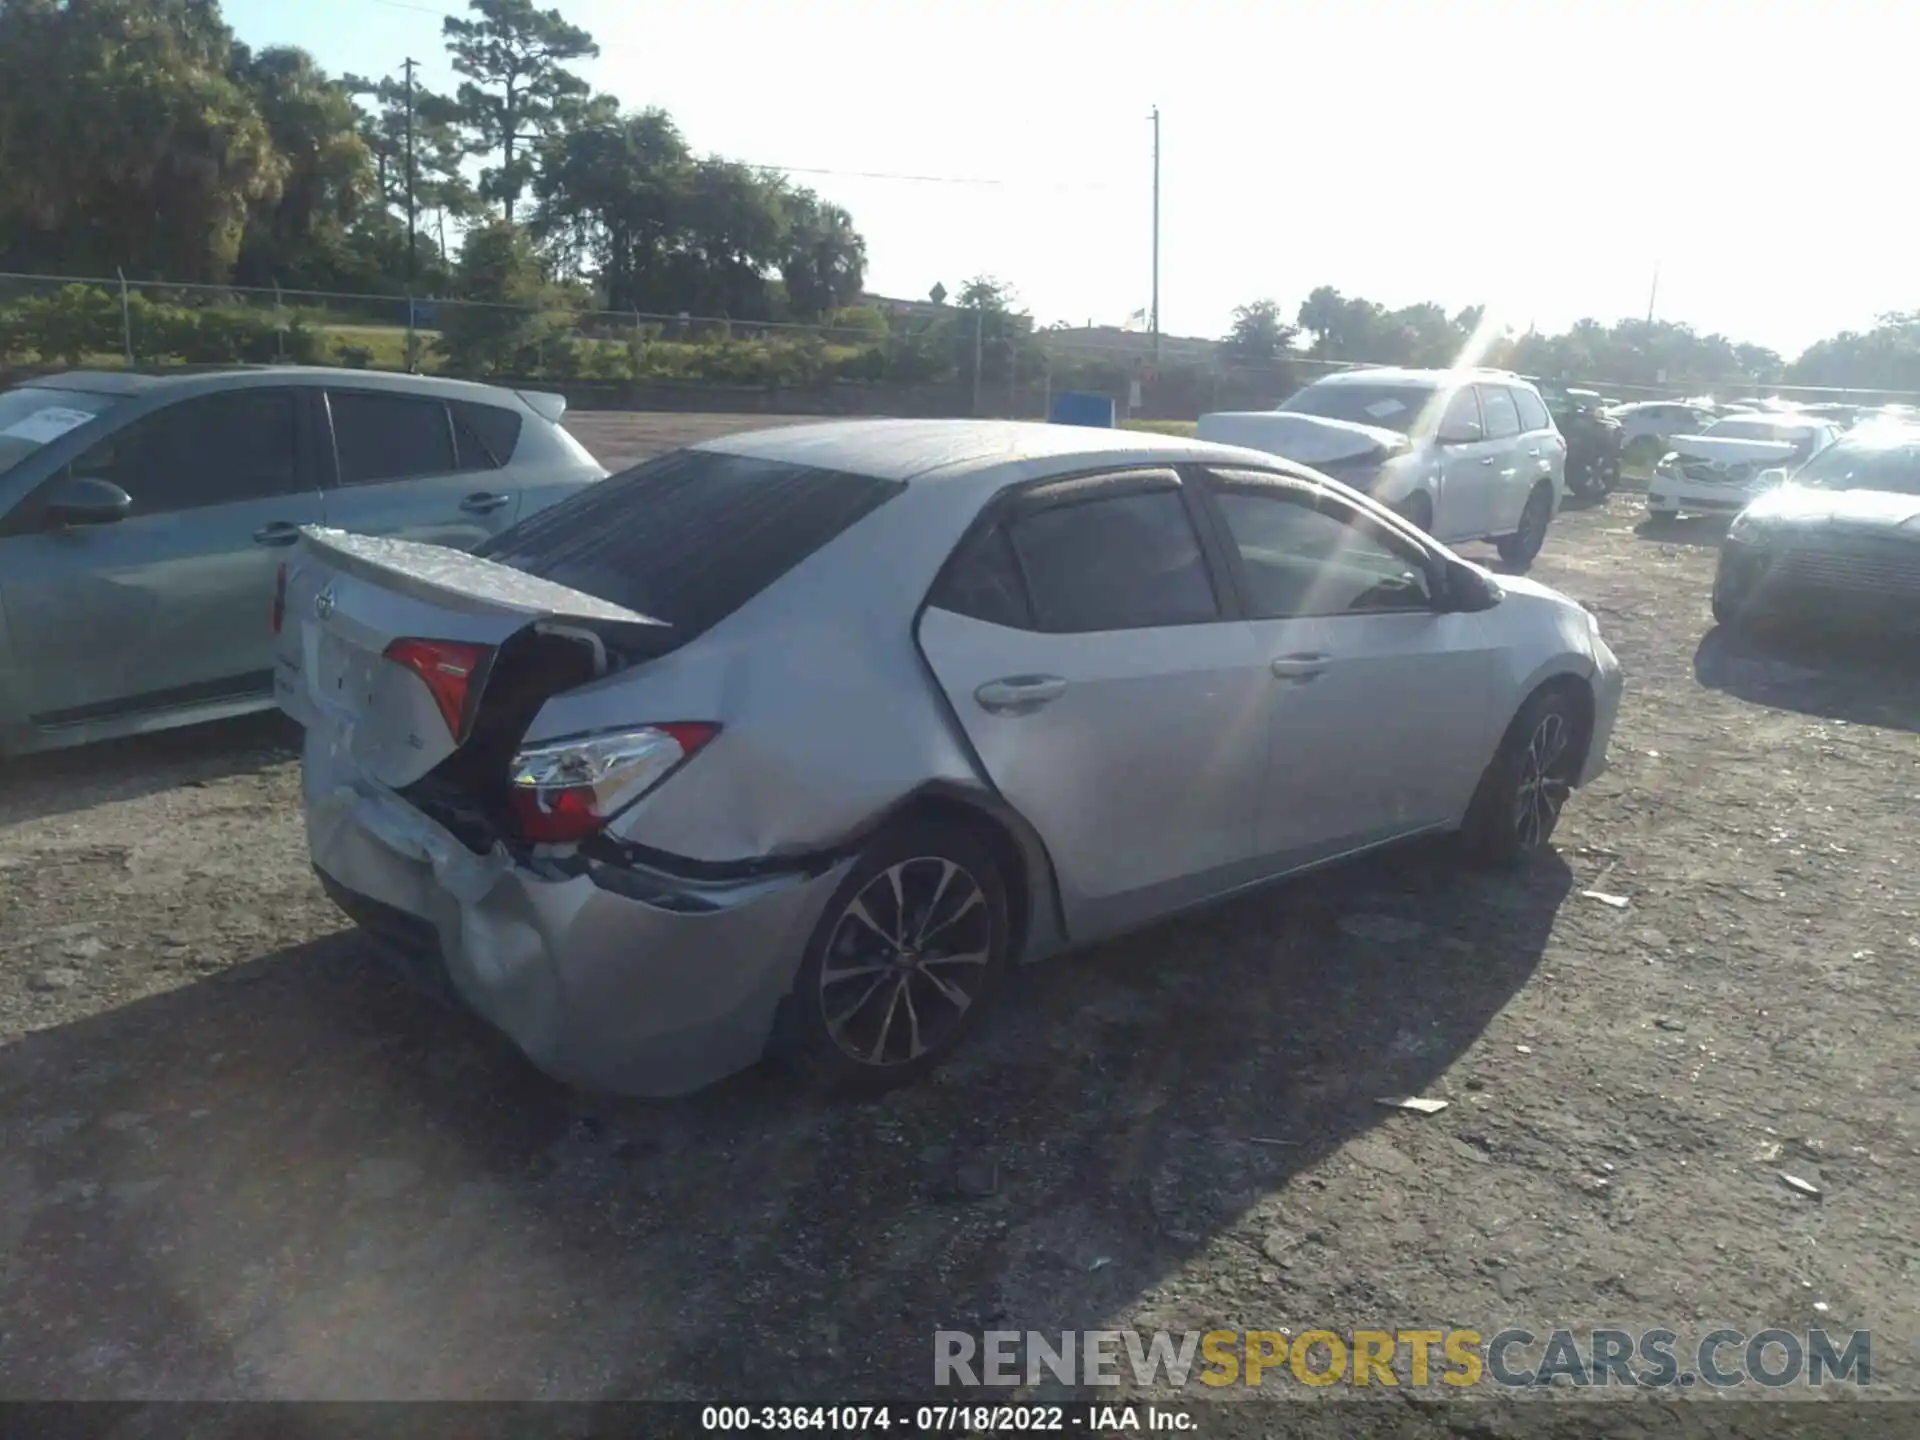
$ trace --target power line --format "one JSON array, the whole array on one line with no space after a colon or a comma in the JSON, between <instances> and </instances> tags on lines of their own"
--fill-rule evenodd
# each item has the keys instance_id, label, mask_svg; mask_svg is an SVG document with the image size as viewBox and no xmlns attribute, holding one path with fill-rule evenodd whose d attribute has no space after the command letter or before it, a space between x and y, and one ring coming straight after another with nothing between
<instances>
[{"instance_id":1,"label":"power line","mask_svg":"<svg viewBox=\"0 0 1920 1440\"><path fill-rule=\"evenodd\" d=\"M956 176L874 170L854 170L831 167L796 166L728 160L744 168L761 171L895 182L981 187L1007 187L1079 192L1092 191L1112 191L1122 187L1110 182L1064 182L1025 178ZM371 0L374 4L443 18L462 18L455 12L409 0ZM602 52L619 52L626 48L617 42L596 42Z\"/></svg>"}]
</instances>

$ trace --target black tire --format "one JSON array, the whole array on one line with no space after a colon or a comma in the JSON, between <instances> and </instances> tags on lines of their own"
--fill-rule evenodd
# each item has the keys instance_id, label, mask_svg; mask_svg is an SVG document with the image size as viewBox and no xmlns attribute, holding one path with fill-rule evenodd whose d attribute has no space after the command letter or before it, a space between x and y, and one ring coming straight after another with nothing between
<instances>
[{"instance_id":1,"label":"black tire","mask_svg":"<svg viewBox=\"0 0 1920 1440\"><path fill-rule=\"evenodd\" d=\"M1641 468L1648 468L1666 452L1665 440L1661 437L1641 435L1628 442L1625 448L1625 459Z\"/></svg>"},{"instance_id":2,"label":"black tire","mask_svg":"<svg viewBox=\"0 0 1920 1440\"><path fill-rule=\"evenodd\" d=\"M1519 864L1545 852L1587 745L1587 722L1582 707L1568 689L1558 685L1535 692L1517 713L1474 795L1460 834L1467 858L1475 864L1494 866Z\"/></svg>"},{"instance_id":3,"label":"black tire","mask_svg":"<svg viewBox=\"0 0 1920 1440\"><path fill-rule=\"evenodd\" d=\"M1676 523L1679 517L1679 509L1675 508L1657 508L1649 506L1645 514L1645 527L1651 530L1658 530Z\"/></svg>"},{"instance_id":4,"label":"black tire","mask_svg":"<svg viewBox=\"0 0 1920 1440\"><path fill-rule=\"evenodd\" d=\"M1525 570L1537 556L1544 544L1553 513L1552 491L1544 484L1535 487L1528 497L1521 516L1519 528L1513 535L1502 537L1495 542L1503 562L1517 570Z\"/></svg>"},{"instance_id":5,"label":"black tire","mask_svg":"<svg viewBox=\"0 0 1920 1440\"><path fill-rule=\"evenodd\" d=\"M1716 623L1729 629L1737 629L1742 618L1739 610L1716 590L1711 597L1711 612Z\"/></svg>"},{"instance_id":6,"label":"black tire","mask_svg":"<svg viewBox=\"0 0 1920 1440\"><path fill-rule=\"evenodd\" d=\"M1423 492L1415 492L1395 504L1392 508L1399 515L1424 533L1430 533L1433 522L1433 508L1431 498Z\"/></svg>"},{"instance_id":7,"label":"black tire","mask_svg":"<svg viewBox=\"0 0 1920 1440\"><path fill-rule=\"evenodd\" d=\"M871 843L824 908L782 1012L774 1049L810 1083L835 1095L876 1094L918 1080L965 1039L1002 989L1008 969L1010 925L1004 877L989 847L961 826L920 822L885 831Z\"/></svg>"}]
</instances>

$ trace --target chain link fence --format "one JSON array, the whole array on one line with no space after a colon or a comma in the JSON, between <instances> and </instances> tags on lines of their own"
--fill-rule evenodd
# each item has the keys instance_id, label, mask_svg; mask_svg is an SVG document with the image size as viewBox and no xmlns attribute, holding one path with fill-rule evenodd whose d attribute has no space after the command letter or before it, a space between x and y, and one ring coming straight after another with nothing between
<instances>
[{"instance_id":1,"label":"chain link fence","mask_svg":"<svg viewBox=\"0 0 1920 1440\"><path fill-rule=\"evenodd\" d=\"M1187 422L1208 411L1271 408L1317 376L1363 363L1289 354L1267 363L1241 361L1213 343L1166 338L1157 362L1148 336L1129 334L1104 343L1008 326L1004 317L957 307L916 307L909 313L854 306L816 324L557 307L538 309L449 298L0 273L0 370L297 363L532 382L566 390L577 404L624 408L712 408L1045 418L1056 393L1069 390L1106 395L1123 418ZM1681 398L1700 389L1553 378L1624 400ZM1776 386L1764 392L1799 399L1905 400L1909 392ZM1753 386L1720 386L1722 399L1760 392Z\"/></svg>"}]
</instances>

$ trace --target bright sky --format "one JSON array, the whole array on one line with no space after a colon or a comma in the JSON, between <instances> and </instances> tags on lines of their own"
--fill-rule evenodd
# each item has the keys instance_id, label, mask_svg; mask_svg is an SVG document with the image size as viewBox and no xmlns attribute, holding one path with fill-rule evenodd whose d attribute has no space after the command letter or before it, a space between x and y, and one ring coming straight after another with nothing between
<instances>
[{"instance_id":1,"label":"bright sky","mask_svg":"<svg viewBox=\"0 0 1920 1440\"><path fill-rule=\"evenodd\" d=\"M697 150L783 167L852 213L869 242L869 289L914 298L985 271L1009 282L1041 321L1120 323L1151 299L1151 107L1162 109L1161 318L1168 334L1220 335L1238 303L1273 296L1290 312L1319 283L1389 304L1483 302L1517 329L1644 314L1658 265L1658 315L1793 353L1837 329L1867 327L1879 311L1920 307L1910 172L1920 8L1879 0L1624 0L1579 4L1564 0L1347 0L1308 7L1163 0L814 0L805 6L756 0L558 0L603 46L587 78L628 105L666 107ZM423 82L450 89L438 19L462 0L225 0L227 19L249 44L300 44L333 72L394 73L408 53L425 63ZM803 169L998 181L964 185L798 172Z\"/></svg>"}]
</instances>

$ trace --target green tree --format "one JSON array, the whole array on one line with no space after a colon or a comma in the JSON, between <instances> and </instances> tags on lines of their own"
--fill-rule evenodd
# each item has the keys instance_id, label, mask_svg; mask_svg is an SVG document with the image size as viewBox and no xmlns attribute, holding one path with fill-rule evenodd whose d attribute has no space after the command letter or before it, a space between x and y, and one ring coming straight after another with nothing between
<instances>
[{"instance_id":1,"label":"green tree","mask_svg":"<svg viewBox=\"0 0 1920 1440\"><path fill-rule=\"evenodd\" d=\"M803 188L787 196L788 236L780 269L792 314L803 319L816 319L835 309L851 305L863 291L867 245L844 208L820 201L812 191Z\"/></svg>"},{"instance_id":2,"label":"green tree","mask_svg":"<svg viewBox=\"0 0 1920 1440\"><path fill-rule=\"evenodd\" d=\"M1248 362L1269 362L1280 356L1291 344L1297 331L1283 319L1280 305L1272 299L1264 299L1235 308L1232 328L1224 343L1226 351L1236 359Z\"/></svg>"},{"instance_id":3,"label":"green tree","mask_svg":"<svg viewBox=\"0 0 1920 1440\"><path fill-rule=\"evenodd\" d=\"M475 219L482 211L478 193L461 168L472 151L461 127L461 110L457 101L415 85L410 100L404 80L387 76L376 80L349 74L344 82L357 99L357 129L373 160L382 210L404 223L407 201L407 140L411 105L415 226L430 235L442 268L447 258L446 221ZM393 272L395 280L404 277L404 268Z\"/></svg>"},{"instance_id":4,"label":"green tree","mask_svg":"<svg viewBox=\"0 0 1920 1440\"><path fill-rule=\"evenodd\" d=\"M1338 290L1330 286L1320 286L1311 292L1301 305L1297 317L1299 330L1312 337L1312 348L1315 355L1323 359L1328 358L1344 346L1343 328L1347 315L1347 302Z\"/></svg>"},{"instance_id":5,"label":"green tree","mask_svg":"<svg viewBox=\"0 0 1920 1440\"><path fill-rule=\"evenodd\" d=\"M531 218L532 233L568 272L595 276L611 309L660 313L687 308L675 289L696 162L671 118L663 110L651 109L630 115L599 113L589 122L569 128L548 143L534 185L536 205Z\"/></svg>"},{"instance_id":6,"label":"green tree","mask_svg":"<svg viewBox=\"0 0 1920 1440\"><path fill-rule=\"evenodd\" d=\"M441 349L454 372L476 376L540 373L546 355L569 340L570 318L560 307L563 298L548 281L534 244L525 229L497 220L476 225L466 233L454 279L462 301L477 303L446 303L441 310Z\"/></svg>"},{"instance_id":7,"label":"green tree","mask_svg":"<svg viewBox=\"0 0 1920 1440\"><path fill-rule=\"evenodd\" d=\"M473 19L448 16L443 22L443 32L454 70L466 78L456 93L462 116L477 138L476 153L499 155L499 163L482 171L481 197L501 204L503 218L511 224L518 199L531 179L533 147L539 139L553 135L589 94L586 83L564 67L568 61L598 56L598 46L587 31L566 21L558 10L538 10L531 0L468 0Z\"/></svg>"},{"instance_id":8,"label":"green tree","mask_svg":"<svg viewBox=\"0 0 1920 1440\"><path fill-rule=\"evenodd\" d=\"M108 274L118 264L131 274L189 280L226 280L232 268L252 214L277 207L290 166L278 151L253 95L234 73L234 41L210 0L7 0L0 4L0 262L8 268Z\"/></svg>"},{"instance_id":9,"label":"green tree","mask_svg":"<svg viewBox=\"0 0 1920 1440\"><path fill-rule=\"evenodd\" d=\"M287 167L277 200L255 206L244 234L235 277L248 284L280 283L294 288L324 288L341 280L341 252L348 228L376 198L371 157L356 128L352 98L346 86L328 77L303 50L272 47L253 56L236 46L237 71L249 87L272 143Z\"/></svg>"}]
</instances>

